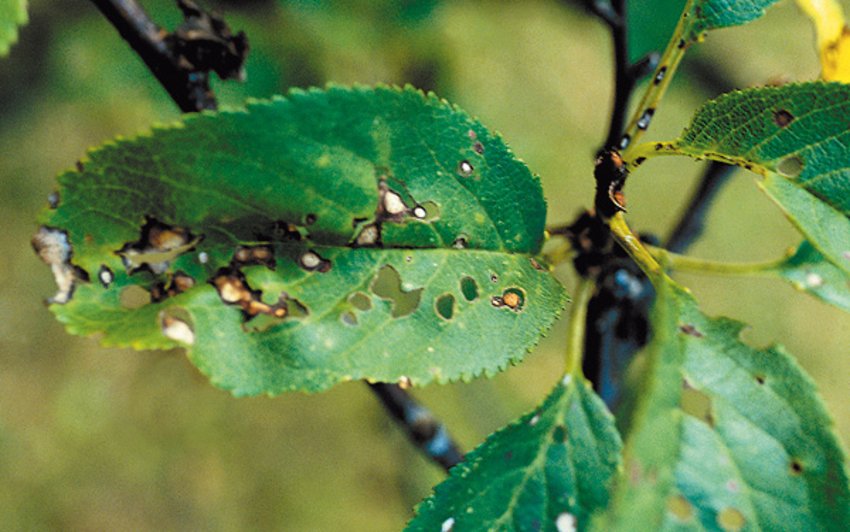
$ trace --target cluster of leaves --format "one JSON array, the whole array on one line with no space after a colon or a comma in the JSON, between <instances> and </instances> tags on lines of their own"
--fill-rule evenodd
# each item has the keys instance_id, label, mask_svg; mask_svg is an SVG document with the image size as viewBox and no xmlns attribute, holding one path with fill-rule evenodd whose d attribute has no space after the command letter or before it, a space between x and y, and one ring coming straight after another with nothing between
<instances>
[{"instance_id":1,"label":"cluster of leaves","mask_svg":"<svg viewBox=\"0 0 850 532\"><path fill-rule=\"evenodd\" d=\"M423 385L491 374L522 358L557 317L568 298L541 255L546 207L539 182L494 134L459 109L414 89L333 87L250 104L243 110L201 114L135 139L117 141L97 149L58 179L60 185L33 244L51 268L60 287L50 308L74 334L101 334L104 344L163 349L181 346L214 384L240 395L275 394L291 390L319 391L352 378ZM754 350L739 339L741 323L703 316L693 298L637 246L634 255L658 293L639 397L622 415L622 435L582 374L573 349L565 376L538 409L491 436L420 507L409 529L557 529L752 528L839 529L850 520L850 491L843 452L811 381L783 349ZM686 49L710 30L749 22L776 1L693 0L687 5L623 145L622 158L630 169L657 155L685 155L746 167L805 237L797 252L767 269L830 303L850 308L850 182L846 165L850 118L850 86L820 81L733 92L703 106L677 141L637 143ZM571 321L579 324L585 298L577 296ZM658 252L673 269L677 258ZM617 233L624 242L634 238L625 229ZM824 77L835 77L824 60Z\"/></svg>"}]
</instances>

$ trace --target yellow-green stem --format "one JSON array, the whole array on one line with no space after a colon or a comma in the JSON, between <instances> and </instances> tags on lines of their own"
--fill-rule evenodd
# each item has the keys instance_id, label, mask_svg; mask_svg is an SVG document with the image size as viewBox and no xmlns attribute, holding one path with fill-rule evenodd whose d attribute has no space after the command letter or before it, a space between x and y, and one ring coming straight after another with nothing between
<instances>
[{"instance_id":1,"label":"yellow-green stem","mask_svg":"<svg viewBox=\"0 0 850 532\"><path fill-rule=\"evenodd\" d=\"M687 48L693 42L686 38L687 29L691 23L692 18L680 17L678 24L659 62L655 73L637 108L625 130L626 148L620 147L622 158L628 163L637 158L632 148L638 140L648 127L638 127L641 119L648 110L655 111L659 101L665 93L684 55ZM690 12L694 0L689 0L682 14ZM662 79L658 81L658 75L663 72Z\"/></svg>"},{"instance_id":2,"label":"yellow-green stem","mask_svg":"<svg viewBox=\"0 0 850 532\"><path fill-rule=\"evenodd\" d=\"M593 292L594 285L592 281L583 279L578 283L572 302L568 325L568 333L566 355L566 374L573 376L581 375L582 362L584 350L584 343L586 326L587 308Z\"/></svg>"},{"instance_id":3,"label":"yellow-green stem","mask_svg":"<svg viewBox=\"0 0 850 532\"><path fill-rule=\"evenodd\" d=\"M741 263L732 263L695 258L677 254L655 247L647 247L648 251L672 270L687 272L723 275L761 275L768 274L782 266L787 261L787 255L779 259L763 262Z\"/></svg>"},{"instance_id":4,"label":"yellow-green stem","mask_svg":"<svg viewBox=\"0 0 850 532\"><path fill-rule=\"evenodd\" d=\"M609 227L614 238L624 249L647 275L652 282L665 275L663 269L641 242L638 236L633 233L626 223L623 213L617 213L609 220Z\"/></svg>"}]
</instances>

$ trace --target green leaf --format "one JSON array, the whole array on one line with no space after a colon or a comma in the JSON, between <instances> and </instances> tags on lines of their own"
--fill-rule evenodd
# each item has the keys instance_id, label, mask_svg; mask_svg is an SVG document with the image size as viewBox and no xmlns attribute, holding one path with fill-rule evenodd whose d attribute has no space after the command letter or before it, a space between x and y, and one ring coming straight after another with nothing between
<instances>
[{"instance_id":1,"label":"green leaf","mask_svg":"<svg viewBox=\"0 0 850 532\"><path fill-rule=\"evenodd\" d=\"M592 512L605 506L608 500L607 485L619 466L621 442L609 412L584 379L567 379L557 385L540 407L492 435L451 471L449 478L435 488L435 493L418 507L416 516L408 526L407 531L470 530L558 530L584 529Z\"/></svg>"},{"instance_id":2,"label":"green leaf","mask_svg":"<svg viewBox=\"0 0 850 532\"><path fill-rule=\"evenodd\" d=\"M629 61L633 62L637 61L647 54L654 51L659 52L663 51L676 27L678 21L686 4L685 0L631 0L626 3L626 19L628 26L627 36L628 40Z\"/></svg>"},{"instance_id":3,"label":"green leaf","mask_svg":"<svg viewBox=\"0 0 850 532\"><path fill-rule=\"evenodd\" d=\"M758 184L780 207L792 222L827 259L846 272L850 273L850 151L850 85L835 83L812 82L782 86L752 89L730 93L706 104L699 110L680 139L667 146L674 152L701 158L706 157L741 165L764 175Z\"/></svg>"},{"instance_id":4,"label":"green leaf","mask_svg":"<svg viewBox=\"0 0 850 532\"><path fill-rule=\"evenodd\" d=\"M541 248L546 209L539 182L497 137L455 107L411 89L333 89L292 92L287 99L253 103L245 110L191 116L177 126L157 129L148 136L118 141L92 152L77 170L60 176L59 208L46 212L34 245L53 269L61 288L51 308L74 334L101 334L104 344L151 348L187 347L190 358L216 385L240 395L322 389L353 378L392 381L407 377L415 384L456 379L494 372L521 358L553 321L566 299L560 284L532 258Z\"/></svg>"},{"instance_id":5,"label":"green leaf","mask_svg":"<svg viewBox=\"0 0 850 532\"><path fill-rule=\"evenodd\" d=\"M625 450L625 477L615 486L612 505L597 523L600 530L715 529L734 530L842 530L850 520L850 494L844 454L812 381L782 348L754 349L738 340L743 325L727 319L706 318L698 309L692 297L667 278L656 284L658 296L653 318L653 341L649 349L646 385L638 399Z\"/></svg>"},{"instance_id":6,"label":"green leaf","mask_svg":"<svg viewBox=\"0 0 850 532\"><path fill-rule=\"evenodd\" d=\"M18 27L27 23L28 19L27 14L27 4L26 0L0 0L0 56L7 55L12 44L16 43L18 36Z\"/></svg>"},{"instance_id":7,"label":"green leaf","mask_svg":"<svg viewBox=\"0 0 850 532\"><path fill-rule=\"evenodd\" d=\"M828 262L823 255L807 242L803 241L793 256L789 257L777 270L778 274L792 283L797 289L808 293L825 302L850 312L850 277L845 273Z\"/></svg>"},{"instance_id":8,"label":"green leaf","mask_svg":"<svg viewBox=\"0 0 850 532\"><path fill-rule=\"evenodd\" d=\"M779 0L692 0L688 9L687 16L688 31L691 39L697 39L707 31L727 27L745 24L763 16L767 9Z\"/></svg>"}]
</instances>

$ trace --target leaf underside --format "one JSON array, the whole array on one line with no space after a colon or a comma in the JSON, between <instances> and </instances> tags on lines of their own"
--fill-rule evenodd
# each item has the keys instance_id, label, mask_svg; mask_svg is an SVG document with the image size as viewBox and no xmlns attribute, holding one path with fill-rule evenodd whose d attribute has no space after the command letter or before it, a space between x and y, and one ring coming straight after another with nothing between
<instances>
[{"instance_id":1,"label":"leaf underside","mask_svg":"<svg viewBox=\"0 0 850 532\"><path fill-rule=\"evenodd\" d=\"M763 175L758 184L779 206L813 246L837 267L850 274L850 153L847 147L850 142L850 86L837 83L810 82L783 86L752 89L730 93L708 103L698 110L691 124L679 139L670 146L672 151L696 157L721 160L749 168Z\"/></svg>"},{"instance_id":2,"label":"leaf underside","mask_svg":"<svg viewBox=\"0 0 850 532\"><path fill-rule=\"evenodd\" d=\"M26 23L28 19L27 12L26 0L0 0L0 56L7 55L12 44L16 42L18 38L18 28Z\"/></svg>"},{"instance_id":3,"label":"leaf underside","mask_svg":"<svg viewBox=\"0 0 850 532\"><path fill-rule=\"evenodd\" d=\"M435 488L435 493L417 508L417 515L407 527L407 531L468 530L566 530L571 525L584 528L591 513L607 504L607 486L619 463L621 443L610 414L586 381L570 379L557 385L540 407L492 435L451 471L449 478Z\"/></svg>"},{"instance_id":4,"label":"leaf underside","mask_svg":"<svg viewBox=\"0 0 850 532\"><path fill-rule=\"evenodd\" d=\"M521 358L553 321L566 300L561 286L533 259L542 242L546 208L539 182L499 139L455 107L412 89L331 88L325 91L293 91L287 98L249 104L247 110L194 115L175 127L155 129L149 136L115 142L92 152L77 170L60 176L59 207L45 213L35 247L52 267L77 279L72 297L60 290L51 308L73 334L102 334L104 344L151 348L187 347L190 359L217 385L240 395L324 389L337 382L355 379L390 381L408 379L415 384L464 378L496 371ZM68 260L61 264L46 251L58 243L67 245Z\"/></svg>"},{"instance_id":5,"label":"leaf underside","mask_svg":"<svg viewBox=\"0 0 850 532\"><path fill-rule=\"evenodd\" d=\"M844 454L813 383L781 348L756 350L738 340L742 324L725 319L710 319L701 314L691 296L671 281L664 279L657 285L658 295L653 322L654 340L649 350L646 386L639 398L630 434L626 439L625 474L614 490L612 505L597 523L600 530L706 529L711 530L841 530L850 520L850 494Z\"/></svg>"}]
</instances>

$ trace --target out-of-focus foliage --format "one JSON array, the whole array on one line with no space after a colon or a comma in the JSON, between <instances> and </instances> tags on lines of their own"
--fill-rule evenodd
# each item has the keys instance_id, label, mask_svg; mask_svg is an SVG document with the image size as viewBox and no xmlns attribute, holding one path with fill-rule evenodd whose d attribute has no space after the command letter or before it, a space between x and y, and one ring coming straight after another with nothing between
<instances>
[{"instance_id":1,"label":"out-of-focus foliage","mask_svg":"<svg viewBox=\"0 0 850 532\"><path fill-rule=\"evenodd\" d=\"M850 28L847 27L841 5L837 0L797 0L798 6L811 18L815 28L822 69L821 75L824 80L831 81L850 82Z\"/></svg>"},{"instance_id":2,"label":"out-of-focus foliage","mask_svg":"<svg viewBox=\"0 0 850 532\"><path fill-rule=\"evenodd\" d=\"M27 19L26 0L0 0L0 56L4 56L8 53L11 46L18 39L18 27L26 23Z\"/></svg>"},{"instance_id":3,"label":"out-of-focus foliage","mask_svg":"<svg viewBox=\"0 0 850 532\"><path fill-rule=\"evenodd\" d=\"M158 353L100 348L94 340L69 337L40 302L56 288L29 246L33 216L43 205L57 175L90 146L176 119L179 113L138 60L90 4L63 0L34 0L19 43L0 64L0 242L0 488L0 513L7 528L399 530L443 474L410 448L362 383L345 384L319 396L237 399L215 389L188 364L181 352ZM522 2L442 1L411 27L391 31L376 7L365 21L315 2L235 1L217 3L233 27L246 30L252 44L246 84L216 83L222 102L239 106L246 96L267 97L291 87L342 83L411 82L452 100L498 132L542 177L551 222L566 222L592 197L591 160L605 133L611 90L610 45L605 28L585 13L548 0ZM795 353L821 389L845 441L850 437L850 405L846 400L850 319L778 282L688 277L686 281L709 315L728 314L753 325L744 336L758 344L777 339ZM470 450L494 430L533 408L562 371L563 328L556 328L537 353L495 379L417 391ZM813 79L820 70L813 44L801 29L799 10L786 2L750 26L712 32L696 57L709 71L741 88L774 78ZM751 260L772 258L798 241L794 231L747 179L733 180L711 214L706 235L693 251L699 256ZM683 159L649 162L628 186L630 219L637 229L665 233L688 191L688 177L697 175L700 166ZM674 138L709 93L697 78L678 77L653 124L653 136ZM144 2L164 26L174 25L180 15L168 0ZM363 0L350 5L384 3Z\"/></svg>"}]
</instances>

